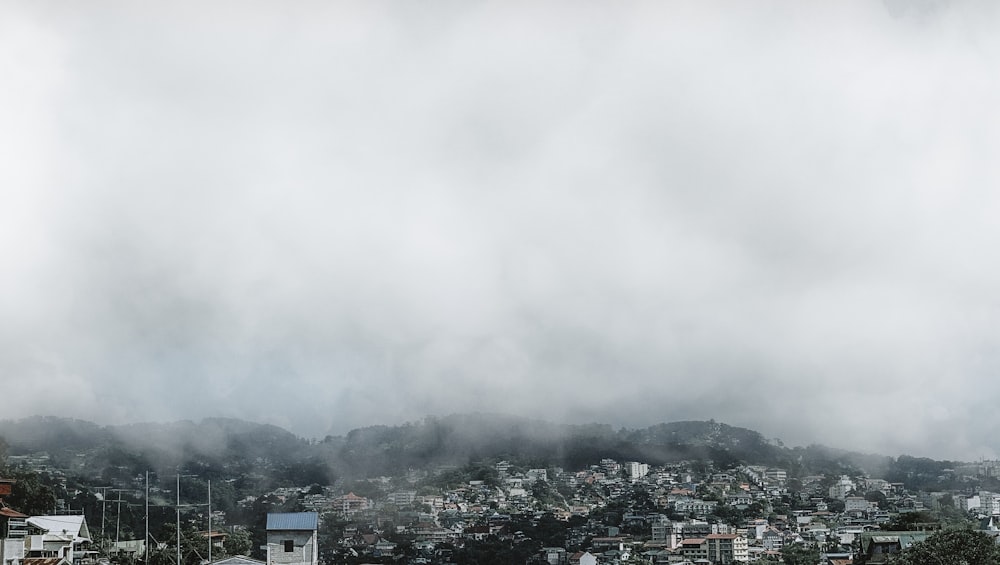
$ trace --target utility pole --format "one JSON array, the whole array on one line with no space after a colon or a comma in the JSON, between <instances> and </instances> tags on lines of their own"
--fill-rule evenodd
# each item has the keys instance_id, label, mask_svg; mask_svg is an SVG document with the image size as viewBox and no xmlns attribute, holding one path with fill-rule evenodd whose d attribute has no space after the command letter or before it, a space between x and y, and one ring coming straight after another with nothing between
<instances>
[{"instance_id":1,"label":"utility pole","mask_svg":"<svg viewBox=\"0 0 1000 565\"><path fill-rule=\"evenodd\" d=\"M208 561L210 565L212 561L212 550L213 542L212 521L211 496L211 481L209 478L208 483L208 552Z\"/></svg>"},{"instance_id":2,"label":"utility pole","mask_svg":"<svg viewBox=\"0 0 1000 565\"><path fill-rule=\"evenodd\" d=\"M122 492L119 488L118 491L117 509L116 516L116 542L115 549L117 553L119 547L120 539L120 515L122 499L121 498Z\"/></svg>"},{"instance_id":3,"label":"utility pole","mask_svg":"<svg viewBox=\"0 0 1000 565\"><path fill-rule=\"evenodd\" d=\"M105 529L106 499L106 492L113 487L95 487L95 490L99 490L101 493L102 508L101 523L101 541L100 545L103 550L105 541L106 540L105 533Z\"/></svg>"},{"instance_id":4,"label":"utility pole","mask_svg":"<svg viewBox=\"0 0 1000 565\"><path fill-rule=\"evenodd\" d=\"M149 565L149 471L147 470L145 474L145 526L144 549L144 561L145 565Z\"/></svg>"},{"instance_id":5,"label":"utility pole","mask_svg":"<svg viewBox=\"0 0 1000 565\"><path fill-rule=\"evenodd\" d=\"M176 512L176 542L177 546L176 553L176 565L181 565L181 543L180 520L180 473L177 474L176 491L176 497L177 501Z\"/></svg>"},{"instance_id":6,"label":"utility pole","mask_svg":"<svg viewBox=\"0 0 1000 565\"><path fill-rule=\"evenodd\" d=\"M180 501L180 477L191 477L198 476L192 474L184 475L180 474L180 469L178 469L178 473L176 479L176 498L177 502L176 509L176 525L177 537L176 565L181 565L181 540L180 517L180 510L181 506Z\"/></svg>"},{"instance_id":7,"label":"utility pole","mask_svg":"<svg viewBox=\"0 0 1000 565\"><path fill-rule=\"evenodd\" d=\"M117 505L116 520L116 544L115 549L117 553L118 549L118 544L120 541L120 515L122 503L125 501L121 498L122 492L127 491L132 492L134 495L134 490L126 489L110 489L113 491L118 493L118 499L115 501Z\"/></svg>"}]
</instances>

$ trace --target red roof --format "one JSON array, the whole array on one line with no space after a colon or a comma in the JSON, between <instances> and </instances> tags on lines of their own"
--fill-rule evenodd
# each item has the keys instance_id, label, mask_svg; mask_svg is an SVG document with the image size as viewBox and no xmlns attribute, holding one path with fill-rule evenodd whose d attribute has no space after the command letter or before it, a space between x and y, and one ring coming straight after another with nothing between
<instances>
[{"instance_id":1,"label":"red roof","mask_svg":"<svg viewBox=\"0 0 1000 565\"><path fill-rule=\"evenodd\" d=\"M705 538L690 538L688 539L682 540L681 545L700 545L705 542Z\"/></svg>"},{"instance_id":2,"label":"red roof","mask_svg":"<svg viewBox=\"0 0 1000 565\"><path fill-rule=\"evenodd\" d=\"M7 506L0 506L0 516L4 516L10 518L27 518L28 516L20 513Z\"/></svg>"},{"instance_id":3,"label":"red roof","mask_svg":"<svg viewBox=\"0 0 1000 565\"><path fill-rule=\"evenodd\" d=\"M48 558L25 558L20 560L23 565L59 565L62 563L69 563L65 558L53 557Z\"/></svg>"}]
</instances>

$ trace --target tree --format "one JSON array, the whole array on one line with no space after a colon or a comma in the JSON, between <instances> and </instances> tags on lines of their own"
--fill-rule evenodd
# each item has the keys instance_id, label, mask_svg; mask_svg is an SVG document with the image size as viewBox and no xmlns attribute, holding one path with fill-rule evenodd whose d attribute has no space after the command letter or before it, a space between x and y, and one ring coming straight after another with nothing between
<instances>
[{"instance_id":1,"label":"tree","mask_svg":"<svg viewBox=\"0 0 1000 565\"><path fill-rule=\"evenodd\" d=\"M876 502L881 510L885 510L889 508L888 507L887 499L884 493L880 491L875 490L865 493L864 497L867 501L872 502Z\"/></svg>"},{"instance_id":2,"label":"tree","mask_svg":"<svg viewBox=\"0 0 1000 565\"><path fill-rule=\"evenodd\" d=\"M943 530L932 535L924 541L912 545L890 561L891 565L994 565L1000 562L1000 548L994 542L992 538L983 532L972 530Z\"/></svg>"},{"instance_id":3,"label":"tree","mask_svg":"<svg viewBox=\"0 0 1000 565\"><path fill-rule=\"evenodd\" d=\"M888 531L907 531L926 530L929 526L934 528L938 527L938 523L934 516L928 512L923 511L901 513L885 524L882 525L882 529Z\"/></svg>"},{"instance_id":4,"label":"tree","mask_svg":"<svg viewBox=\"0 0 1000 565\"><path fill-rule=\"evenodd\" d=\"M819 555L820 553L818 548L799 543L794 543L784 546L781 550L782 561L787 565L814 565L819 562Z\"/></svg>"},{"instance_id":5,"label":"tree","mask_svg":"<svg viewBox=\"0 0 1000 565\"><path fill-rule=\"evenodd\" d=\"M252 539L249 531L241 528L236 528L226 539L224 543L224 549L226 554L231 555L249 555L252 548Z\"/></svg>"},{"instance_id":6,"label":"tree","mask_svg":"<svg viewBox=\"0 0 1000 565\"><path fill-rule=\"evenodd\" d=\"M10 478L16 480L10 496L6 498L6 503L19 512L29 515L47 515L55 512L56 496L52 487L43 483L41 478L37 473L29 471L18 471L11 474Z\"/></svg>"}]
</instances>

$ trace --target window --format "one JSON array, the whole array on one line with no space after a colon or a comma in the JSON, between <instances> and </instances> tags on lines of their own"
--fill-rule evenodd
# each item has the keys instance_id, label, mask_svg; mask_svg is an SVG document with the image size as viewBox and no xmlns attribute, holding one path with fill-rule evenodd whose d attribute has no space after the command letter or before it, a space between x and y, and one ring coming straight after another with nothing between
<instances>
[{"instance_id":1,"label":"window","mask_svg":"<svg viewBox=\"0 0 1000 565\"><path fill-rule=\"evenodd\" d=\"M294 549L294 540L283 540L284 552L292 552Z\"/></svg>"}]
</instances>

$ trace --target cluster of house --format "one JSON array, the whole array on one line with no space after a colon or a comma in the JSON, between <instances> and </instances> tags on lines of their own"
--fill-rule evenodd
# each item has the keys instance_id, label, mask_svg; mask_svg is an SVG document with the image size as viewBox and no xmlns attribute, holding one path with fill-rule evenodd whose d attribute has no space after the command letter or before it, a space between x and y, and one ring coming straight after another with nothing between
<instances>
[{"instance_id":1,"label":"cluster of house","mask_svg":"<svg viewBox=\"0 0 1000 565\"><path fill-rule=\"evenodd\" d=\"M65 514L41 516L28 516L7 505L3 498L10 495L14 481L0 478L0 565L97 565L107 562L94 546L92 536L84 516L80 514ZM242 556L230 557L212 561L210 565L319 565L319 548L318 535L319 515L314 512L268 513L266 524L265 562ZM145 551L145 542L140 541L118 542L112 549L123 550L140 554ZM214 542L216 537L210 532L203 532Z\"/></svg>"},{"instance_id":2,"label":"cluster of house","mask_svg":"<svg viewBox=\"0 0 1000 565\"><path fill-rule=\"evenodd\" d=\"M406 482L382 477L370 481L384 488L376 499L332 489L282 489L271 494L283 498L297 497L310 512L267 515L267 545L261 547L267 565L317 565L320 555L317 534L320 519L328 515L347 522L341 539L330 541L342 554L380 558L399 555L398 539L409 540L420 557L410 563L448 563L447 548L492 537L517 543L525 535L512 527L513 515L550 516L568 523L566 547L545 547L535 559L553 565L596 565L640 559L653 565L685 563L721 565L755 562L766 557L778 557L785 546L796 542L827 548L825 563L851 563L852 554L864 554L868 563L875 563L930 535L926 532L885 532L878 526L892 518L886 500L894 512L915 511L939 502L933 495L907 493L902 485L876 479L799 477L794 492L789 491L786 470L759 466L743 466L696 477L685 465L652 468L644 463L607 460L574 473L556 469L518 469L506 461L497 463L494 480L475 480L431 493L416 475ZM82 565L97 558L85 520L80 515L26 516L3 504L3 493L10 493L10 482L0 481L0 565ZM1000 495L986 491L952 496L957 509L1000 517ZM222 560L220 565L266 565L247 556ZM741 522L718 518L734 510L745 511ZM612 506L621 518L613 526L603 519ZM779 515L773 509L793 497L797 503ZM882 504L858 494L880 492ZM1000 531L991 521L985 530L998 538ZM142 542L122 542L136 544L126 551L143 552ZM381 526L391 521L390 532ZM584 549L572 553L567 547Z\"/></svg>"},{"instance_id":3,"label":"cluster of house","mask_svg":"<svg viewBox=\"0 0 1000 565\"><path fill-rule=\"evenodd\" d=\"M394 534L404 535L431 556L431 549L444 542L452 546L492 537L517 542L519 533L506 528L512 514L548 515L564 520L584 516L588 525L569 529L566 547L545 547L537 558L553 565L620 563L635 557L652 564L683 563L711 564L750 563L767 557L780 558L782 548L795 542L824 548L824 563L850 563L854 555L863 554L871 564L930 535L926 532L885 532L878 529L894 515L883 505L858 494L878 491L895 512L917 511L938 502L934 495L907 493L901 484L875 479L815 476L799 478L795 493L788 490L786 470L756 466L743 466L696 479L683 467L652 468L644 463L606 461L575 473L555 469L532 469L515 472L507 461L496 465L499 481L475 481L433 494L418 495L416 491L388 490L377 500L351 494L306 496L306 502L322 513L331 512L351 522L338 546L357 555L387 556L395 551ZM975 496L954 498L960 509L994 510L1000 516L1000 497L983 491ZM563 487L557 501L542 502L532 495L539 479ZM619 527L610 527L599 520L607 506L617 503L616 508L628 507ZM748 510L747 518L737 528L716 517L724 508ZM797 498L796 509L777 516L773 508L790 497ZM391 511L395 531L385 532L375 526ZM645 525L645 535L630 536L622 532L632 523ZM635 510L639 492L648 503L645 512ZM585 551L572 553L565 548L583 546ZM373 478L395 487L399 483ZM755 504L763 511L754 517Z\"/></svg>"}]
</instances>

